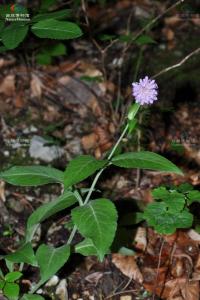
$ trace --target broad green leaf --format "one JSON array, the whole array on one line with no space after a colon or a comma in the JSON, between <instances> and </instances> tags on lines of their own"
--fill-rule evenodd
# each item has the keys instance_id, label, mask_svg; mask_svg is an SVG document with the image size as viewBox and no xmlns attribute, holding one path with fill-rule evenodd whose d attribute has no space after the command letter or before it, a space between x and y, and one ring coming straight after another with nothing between
<instances>
[{"instance_id":1,"label":"broad green leaf","mask_svg":"<svg viewBox=\"0 0 200 300\"><path fill-rule=\"evenodd\" d=\"M96 172L98 170L104 167L107 162L106 160L96 160L93 156L87 155L82 155L78 157L69 162L64 174L64 183L65 187L68 187L77 183L85 179Z\"/></svg>"},{"instance_id":2,"label":"broad green leaf","mask_svg":"<svg viewBox=\"0 0 200 300\"><path fill-rule=\"evenodd\" d=\"M192 225L193 219L193 215L189 213L186 209L182 211L176 211L168 208L167 204L164 202L156 202L149 204L146 208L143 215L145 219L151 227L152 225L156 231L161 234L171 234L175 232L177 228L190 228Z\"/></svg>"},{"instance_id":3,"label":"broad green leaf","mask_svg":"<svg viewBox=\"0 0 200 300\"><path fill-rule=\"evenodd\" d=\"M191 184L187 183L182 183L184 184L179 185L177 189L179 192L185 193L193 190L194 188Z\"/></svg>"},{"instance_id":4,"label":"broad green leaf","mask_svg":"<svg viewBox=\"0 0 200 300\"><path fill-rule=\"evenodd\" d=\"M116 156L112 159L112 163L117 166L125 168L131 168L148 169L162 171L167 172L171 172L183 175L182 171L177 167L172 162L158 154L152 152L146 151L141 151L139 152L132 152L121 154L117 156Z\"/></svg>"},{"instance_id":5,"label":"broad green leaf","mask_svg":"<svg viewBox=\"0 0 200 300\"><path fill-rule=\"evenodd\" d=\"M168 198L163 199L167 206L170 210L172 212L180 211L184 208L185 204L185 196L183 194L179 193L176 191L172 191L171 193L170 191Z\"/></svg>"},{"instance_id":6,"label":"broad green leaf","mask_svg":"<svg viewBox=\"0 0 200 300\"><path fill-rule=\"evenodd\" d=\"M51 12L39 14L35 16L32 18L32 22L36 22L41 21L48 19L65 19L70 17L72 12L72 10L70 9L62 9L64 10L54 11L56 12Z\"/></svg>"},{"instance_id":7,"label":"broad green leaf","mask_svg":"<svg viewBox=\"0 0 200 300\"><path fill-rule=\"evenodd\" d=\"M42 53L38 53L36 56L36 62L41 65L50 65L52 62L52 58L49 54L45 52L40 52Z\"/></svg>"},{"instance_id":8,"label":"broad green leaf","mask_svg":"<svg viewBox=\"0 0 200 300\"><path fill-rule=\"evenodd\" d=\"M87 238L86 239L79 243L75 246L75 252L78 253L79 253L85 256L96 255L96 256L98 255L98 251L96 247L94 245L91 239Z\"/></svg>"},{"instance_id":9,"label":"broad green leaf","mask_svg":"<svg viewBox=\"0 0 200 300\"><path fill-rule=\"evenodd\" d=\"M135 41L136 44L139 45L151 44L155 44L157 42L150 37L151 36L146 35L142 35L138 37Z\"/></svg>"},{"instance_id":10,"label":"broad green leaf","mask_svg":"<svg viewBox=\"0 0 200 300\"><path fill-rule=\"evenodd\" d=\"M0 178L9 183L14 185L25 186L35 186L42 185L50 183L63 183L64 173L61 171L54 168L42 166L14 166L7 170L0 173Z\"/></svg>"},{"instance_id":11,"label":"broad green leaf","mask_svg":"<svg viewBox=\"0 0 200 300\"><path fill-rule=\"evenodd\" d=\"M22 298L20 299L23 300L45 300L42 296L34 294L24 294Z\"/></svg>"},{"instance_id":12,"label":"broad green leaf","mask_svg":"<svg viewBox=\"0 0 200 300\"><path fill-rule=\"evenodd\" d=\"M153 188L152 194L154 199L164 199L168 197L169 195L169 191L166 189L167 188L162 186L154 189Z\"/></svg>"},{"instance_id":13,"label":"broad green leaf","mask_svg":"<svg viewBox=\"0 0 200 300\"><path fill-rule=\"evenodd\" d=\"M40 284L42 284L45 282L59 270L67 261L70 255L70 247L67 245L62 246L58 248L54 248L51 246L43 244L38 249L36 253L36 255L40 269L40 274L41 278L40 280Z\"/></svg>"},{"instance_id":14,"label":"broad green leaf","mask_svg":"<svg viewBox=\"0 0 200 300\"><path fill-rule=\"evenodd\" d=\"M117 226L117 212L115 207L113 203L106 199L99 199L92 201L86 205L81 207L76 208L72 210L72 219L74 223L77 227L80 233L86 238L90 238L97 249L100 260L103 260L104 255L106 254L113 241L115 234Z\"/></svg>"},{"instance_id":15,"label":"broad green leaf","mask_svg":"<svg viewBox=\"0 0 200 300\"><path fill-rule=\"evenodd\" d=\"M66 46L62 43L58 43L50 47L48 48L50 49L46 49L51 56L56 56L65 55L67 50L66 51Z\"/></svg>"},{"instance_id":16,"label":"broad green leaf","mask_svg":"<svg viewBox=\"0 0 200 300\"><path fill-rule=\"evenodd\" d=\"M59 39L61 40L77 38L81 36L82 32L80 28L77 24L71 22L54 20L55 19L46 19L48 20L43 20L38 22L31 27L32 32L38 37L42 38Z\"/></svg>"},{"instance_id":17,"label":"broad green leaf","mask_svg":"<svg viewBox=\"0 0 200 300\"><path fill-rule=\"evenodd\" d=\"M15 283L6 282L6 283L3 290L4 295L10 299L18 297L20 289L19 290L19 285Z\"/></svg>"},{"instance_id":18,"label":"broad green leaf","mask_svg":"<svg viewBox=\"0 0 200 300\"><path fill-rule=\"evenodd\" d=\"M194 190L190 191L189 191L187 195L188 199L188 203L189 205L193 203L194 202L200 202L200 191Z\"/></svg>"},{"instance_id":19,"label":"broad green leaf","mask_svg":"<svg viewBox=\"0 0 200 300\"><path fill-rule=\"evenodd\" d=\"M169 191L164 187L161 187L154 189L152 193L154 199L158 199L162 200L166 203L168 208L169 208L173 211L180 211L184 208L185 202L185 198L184 194L178 192L174 190L173 191Z\"/></svg>"},{"instance_id":20,"label":"broad green leaf","mask_svg":"<svg viewBox=\"0 0 200 300\"><path fill-rule=\"evenodd\" d=\"M69 207L77 202L77 200L73 193L69 191L66 191L59 197L55 200L49 203L47 203L41 206L33 212L31 216L29 218L27 223L26 234L26 242L31 241L34 234L38 227L38 225L49 217L57 213L58 212L63 210Z\"/></svg>"},{"instance_id":21,"label":"broad green leaf","mask_svg":"<svg viewBox=\"0 0 200 300\"><path fill-rule=\"evenodd\" d=\"M14 272L13 272L6 274L5 279L5 281L12 282L16 281L17 280L22 277L23 274L20 272L16 272L18 271Z\"/></svg>"},{"instance_id":22,"label":"broad green leaf","mask_svg":"<svg viewBox=\"0 0 200 300\"><path fill-rule=\"evenodd\" d=\"M13 49L17 47L25 38L28 32L29 27L27 26L29 25L24 25L16 23L12 23L3 29L2 36L2 41L6 48L9 49Z\"/></svg>"},{"instance_id":23,"label":"broad green leaf","mask_svg":"<svg viewBox=\"0 0 200 300\"><path fill-rule=\"evenodd\" d=\"M17 250L13 253L5 256L6 259L12 262L17 263L26 263L35 266L37 266L37 263L36 258L34 254L34 252L32 248L31 243L27 243L22 247Z\"/></svg>"}]
</instances>

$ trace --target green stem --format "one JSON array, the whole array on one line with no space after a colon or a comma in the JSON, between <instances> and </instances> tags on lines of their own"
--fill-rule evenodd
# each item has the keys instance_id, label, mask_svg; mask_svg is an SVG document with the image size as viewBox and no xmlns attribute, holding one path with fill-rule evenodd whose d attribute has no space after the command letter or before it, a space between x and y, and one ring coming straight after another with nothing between
<instances>
[{"instance_id":1,"label":"green stem","mask_svg":"<svg viewBox=\"0 0 200 300\"><path fill-rule=\"evenodd\" d=\"M97 183L99 178L106 167L105 167L99 171L96 175L89 190L85 200L83 204L84 205L88 203L90 199L92 193ZM113 156L116 150L123 138L127 132L129 127L128 124L127 124L122 133L117 141L108 157L108 160L110 160ZM74 226L69 238L67 244L70 244L72 241L75 235L77 230L76 226Z\"/></svg>"}]
</instances>

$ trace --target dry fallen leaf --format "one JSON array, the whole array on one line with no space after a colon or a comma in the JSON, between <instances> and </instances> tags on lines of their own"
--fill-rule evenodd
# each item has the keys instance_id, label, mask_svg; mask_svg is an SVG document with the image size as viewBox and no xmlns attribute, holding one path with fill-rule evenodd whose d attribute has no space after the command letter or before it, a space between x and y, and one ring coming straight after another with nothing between
<instances>
[{"instance_id":1,"label":"dry fallen leaf","mask_svg":"<svg viewBox=\"0 0 200 300\"><path fill-rule=\"evenodd\" d=\"M84 136L83 136L81 141L84 149L86 151L91 149L95 149L97 145L98 137L95 133L91 133L91 134Z\"/></svg>"},{"instance_id":2,"label":"dry fallen leaf","mask_svg":"<svg viewBox=\"0 0 200 300\"><path fill-rule=\"evenodd\" d=\"M40 99L42 95L42 92L43 84L41 80L36 74L32 73L32 77L30 85L31 87L31 93L32 97L35 97Z\"/></svg>"},{"instance_id":3,"label":"dry fallen leaf","mask_svg":"<svg viewBox=\"0 0 200 300\"><path fill-rule=\"evenodd\" d=\"M138 227L134 240L135 247L140 250L145 251L145 250L147 246L147 235L146 228L142 227Z\"/></svg>"},{"instance_id":4,"label":"dry fallen leaf","mask_svg":"<svg viewBox=\"0 0 200 300\"><path fill-rule=\"evenodd\" d=\"M113 254L112 257L112 261L115 266L125 275L128 277L133 279L141 283L143 282L143 277L138 267L134 256L126 256L119 254Z\"/></svg>"},{"instance_id":5,"label":"dry fallen leaf","mask_svg":"<svg viewBox=\"0 0 200 300\"><path fill-rule=\"evenodd\" d=\"M4 79L0 86L0 93L2 93L6 95L7 96L11 96L15 94L15 75L7 75Z\"/></svg>"}]
</instances>

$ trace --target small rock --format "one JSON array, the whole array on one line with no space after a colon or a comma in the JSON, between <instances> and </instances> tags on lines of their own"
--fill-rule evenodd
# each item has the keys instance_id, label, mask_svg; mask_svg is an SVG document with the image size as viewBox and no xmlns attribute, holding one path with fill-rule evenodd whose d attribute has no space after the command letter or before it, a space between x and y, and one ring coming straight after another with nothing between
<instances>
[{"instance_id":1,"label":"small rock","mask_svg":"<svg viewBox=\"0 0 200 300\"><path fill-rule=\"evenodd\" d=\"M149 18L150 16L149 12L146 10L145 10L142 8L138 6L136 6L135 9L135 16L141 18L139 17L145 18Z\"/></svg>"},{"instance_id":2,"label":"small rock","mask_svg":"<svg viewBox=\"0 0 200 300\"><path fill-rule=\"evenodd\" d=\"M10 152L6 150L6 151L3 152L3 153L5 157L9 157L10 156Z\"/></svg>"},{"instance_id":3,"label":"small rock","mask_svg":"<svg viewBox=\"0 0 200 300\"><path fill-rule=\"evenodd\" d=\"M24 205L18 200L13 199L15 198L11 198L7 200L8 205L11 209L17 213L22 213L20 212L24 211Z\"/></svg>"},{"instance_id":4,"label":"small rock","mask_svg":"<svg viewBox=\"0 0 200 300\"><path fill-rule=\"evenodd\" d=\"M38 159L42 160L46 162L50 162L63 156L65 152L61 147L55 145L51 146L47 146L45 145L49 142L43 138L39 136L33 136L30 143L29 153L32 158Z\"/></svg>"},{"instance_id":5,"label":"small rock","mask_svg":"<svg viewBox=\"0 0 200 300\"><path fill-rule=\"evenodd\" d=\"M67 283L66 279L62 279L64 280L61 280L56 290L56 294L58 297L58 299L63 300L68 300L67 284Z\"/></svg>"},{"instance_id":6,"label":"small rock","mask_svg":"<svg viewBox=\"0 0 200 300\"><path fill-rule=\"evenodd\" d=\"M53 276L52 276L48 282L47 282L45 286L48 287L56 286L57 285L59 281L59 277L55 275Z\"/></svg>"}]
</instances>

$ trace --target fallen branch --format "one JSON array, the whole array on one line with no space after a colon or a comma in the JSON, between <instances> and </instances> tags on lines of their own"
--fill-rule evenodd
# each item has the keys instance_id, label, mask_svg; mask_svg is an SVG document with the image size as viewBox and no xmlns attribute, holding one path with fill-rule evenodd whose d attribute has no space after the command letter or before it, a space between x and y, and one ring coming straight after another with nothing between
<instances>
[{"instance_id":1,"label":"fallen branch","mask_svg":"<svg viewBox=\"0 0 200 300\"><path fill-rule=\"evenodd\" d=\"M155 78L171 70L181 66L190 58L194 55L195 55L200 52L200 47L198 48L189 54L185 57L178 63L164 69L158 73L153 76L152 78Z\"/></svg>"}]
</instances>

